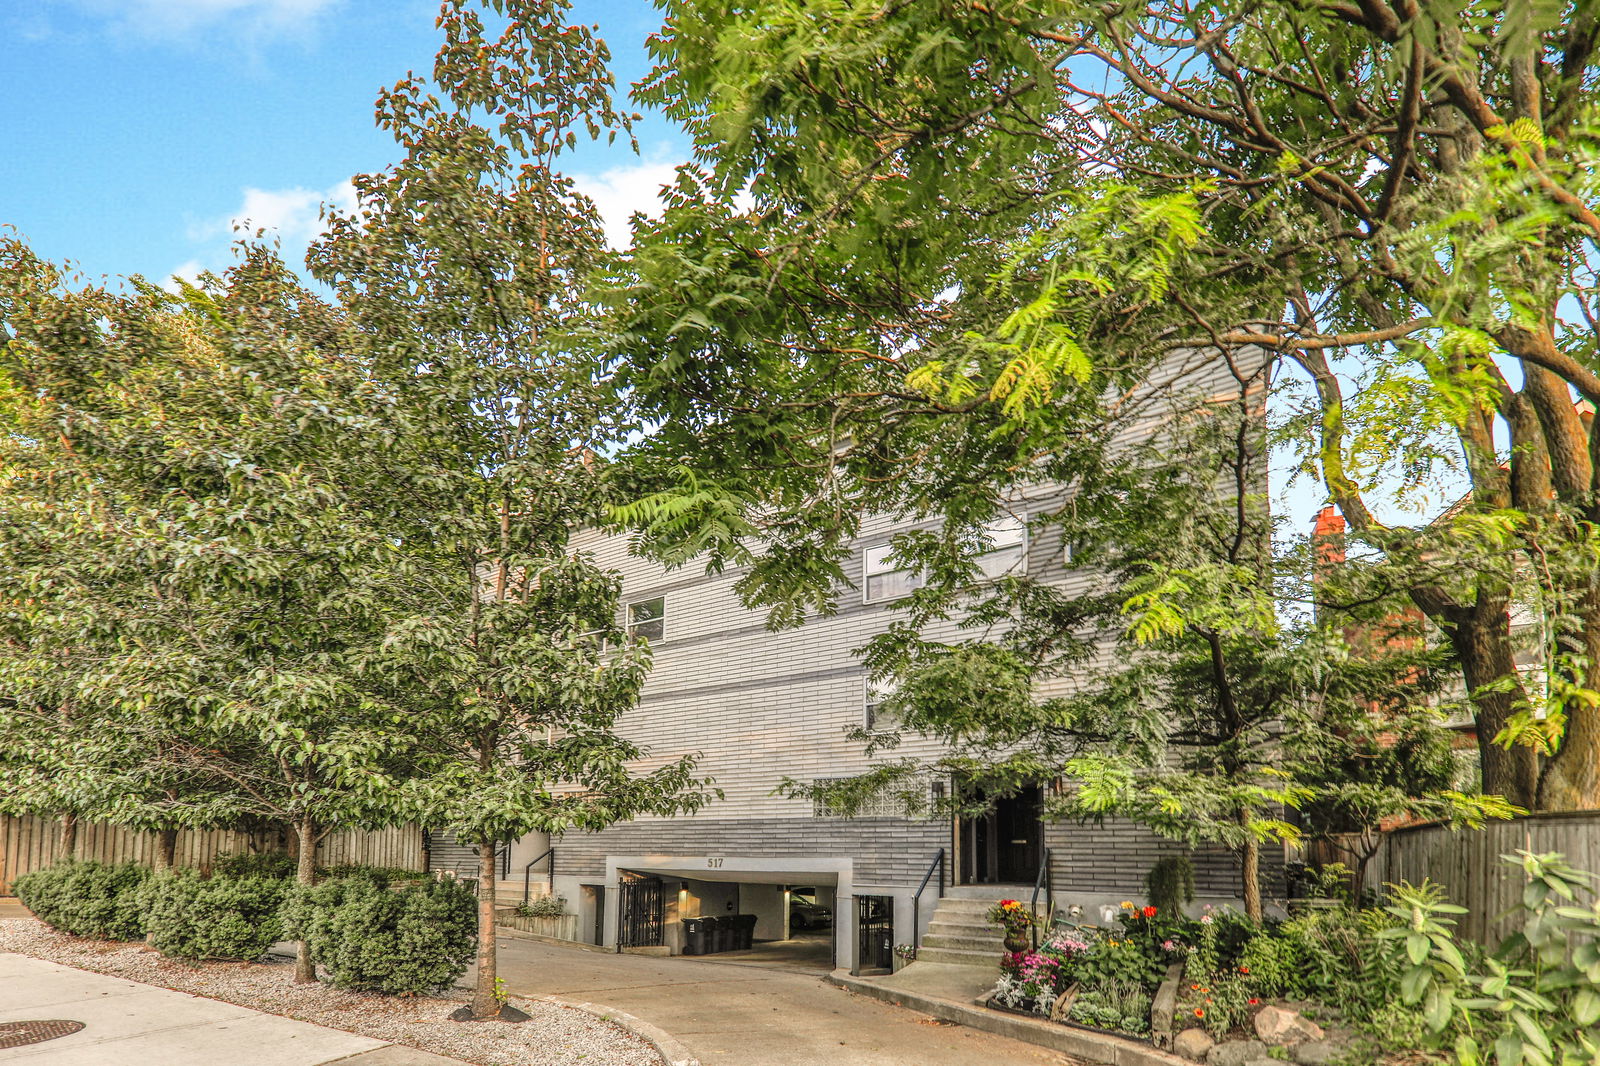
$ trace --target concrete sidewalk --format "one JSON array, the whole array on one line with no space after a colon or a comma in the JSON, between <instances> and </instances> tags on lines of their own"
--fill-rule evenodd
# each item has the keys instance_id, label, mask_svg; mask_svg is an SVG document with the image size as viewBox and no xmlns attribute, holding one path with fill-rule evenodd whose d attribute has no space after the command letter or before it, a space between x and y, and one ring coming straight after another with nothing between
<instances>
[{"instance_id":1,"label":"concrete sidewalk","mask_svg":"<svg viewBox=\"0 0 1600 1066\"><path fill-rule=\"evenodd\" d=\"M0 1050L0 1063L18 1062L34 1066L317 1066L336 1062L343 1066L467 1066L459 1061L382 1041L153 986L88 972L21 955L0 952L0 1022L71 1020L85 1023L82 1031L40 1043Z\"/></svg>"}]
</instances>

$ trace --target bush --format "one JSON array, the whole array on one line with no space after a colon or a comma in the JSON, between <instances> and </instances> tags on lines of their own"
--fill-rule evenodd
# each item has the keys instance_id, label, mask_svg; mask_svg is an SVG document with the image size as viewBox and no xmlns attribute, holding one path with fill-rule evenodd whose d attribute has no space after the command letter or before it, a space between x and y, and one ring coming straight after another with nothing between
<instances>
[{"instance_id":1,"label":"bush","mask_svg":"<svg viewBox=\"0 0 1600 1066\"><path fill-rule=\"evenodd\" d=\"M286 936L307 941L313 959L328 970L333 984L339 988L402 995L419 995L450 986L467 968L475 949L477 899L466 885L450 880L432 881L391 889L366 876L338 878L310 888L296 887L282 908Z\"/></svg>"},{"instance_id":2,"label":"bush","mask_svg":"<svg viewBox=\"0 0 1600 1066\"><path fill-rule=\"evenodd\" d=\"M319 869L319 880L335 880L353 878L363 878L385 887L396 883L411 882L431 879L431 875L426 871L420 871L407 868L377 866L362 864L341 864Z\"/></svg>"},{"instance_id":3,"label":"bush","mask_svg":"<svg viewBox=\"0 0 1600 1066\"><path fill-rule=\"evenodd\" d=\"M518 903L515 909L516 916L527 918L539 918L562 917L567 913L567 902L564 897L548 895L530 901Z\"/></svg>"},{"instance_id":4,"label":"bush","mask_svg":"<svg viewBox=\"0 0 1600 1066\"><path fill-rule=\"evenodd\" d=\"M150 870L134 863L106 865L91 861L66 863L20 876L13 885L16 894L35 916L56 930L78 936L117 940L135 940L144 936L145 928L138 890L150 877Z\"/></svg>"},{"instance_id":5,"label":"bush","mask_svg":"<svg viewBox=\"0 0 1600 1066\"><path fill-rule=\"evenodd\" d=\"M276 942L284 938L278 912L289 884L280 878L256 877L203 879L187 869L168 876L151 878L139 896L146 909L146 924L152 945L167 956L194 960L213 959L252 961L259 958Z\"/></svg>"},{"instance_id":6,"label":"bush","mask_svg":"<svg viewBox=\"0 0 1600 1066\"><path fill-rule=\"evenodd\" d=\"M237 853L216 856L212 867L216 876L236 879L256 877L283 879L295 877L296 861L285 852Z\"/></svg>"}]
</instances>

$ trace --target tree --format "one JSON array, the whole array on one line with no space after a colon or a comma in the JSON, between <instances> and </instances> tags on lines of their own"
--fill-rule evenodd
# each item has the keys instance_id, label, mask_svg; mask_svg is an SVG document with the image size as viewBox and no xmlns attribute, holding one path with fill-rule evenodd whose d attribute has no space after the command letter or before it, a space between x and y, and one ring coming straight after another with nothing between
<instances>
[{"instance_id":1,"label":"tree","mask_svg":"<svg viewBox=\"0 0 1600 1066\"><path fill-rule=\"evenodd\" d=\"M474 4L451 0L438 20L445 38L428 83L409 76L379 97L379 124L393 132L404 158L384 173L357 177L358 210L335 215L308 260L314 275L333 287L389 392L397 438L384 484L409 507L412 525L400 534L416 572L387 591L397 617L368 663L375 692L409 708L421 749L405 797L424 818L479 846L479 950L472 1019L504 1018L495 979L495 845L533 831L592 830L642 813L692 810L709 796L689 757L653 761L614 729L619 715L634 703L649 667L648 647L626 639L618 627L618 580L572 547L572 532L600 518L609 490L606 455L624 431L603 389L604 366L583 336L591 318L583 287L605 250L597 212L555 165L579 137L626 132L626 118L611 105L605 48L586 27L569 25L562 0Z\"/></svg>"},{"instance_id":2,"label":"tree","mask_svg":"<svg viewBox=\"0 0 1600 1066\"><path fill-rule=\"evenodd\" d=\"M386 587L406 570L391 497L379 476L390 429L368 368L344 350L339 315L297 284L271 251L246 246L235 269L175 296L132 278L128 294L63 286L61 276L13 242L4 249L4 312L8 495L2 558L21 597L0 671L12 704L2 729L11 756L33 770L7 784L14 803L40 788L68 792L77 810L160 835L156 866L170 870L177 828L272 823L288 825L299 843L299 880L312 883L316 842L335 826L391 824L404 818L391 775L409 742L405 715L364 688L364 662L384 633ZM302 944L296 978L316 979ZM55 676L55 661L75 666Z\"/></svg>"},{"instance_id":3,"label":"tree","mask_svg":"<svg viewBox=\"0 0 1600 1066\"><path fill-rule=\"evenodd\" d=\"M1596 459L1593 289L1596 14L1582 3L1430 5L1411 2L1117 5L973 1L800 13L784 5L669 4L649 96L691 125L717 190L750 187L775 239L760 262L769 286L834 283L819 265L883 267L882 288L910 279L925 318L961 318L983 290L958 268L976 244L1033 213L1039 226L992 293L1017 313L987 320L1028 326L1026 362L996 368L949 341L906 335L900 348L855 345L902 379L904 405L961 395L1036 404L1150 351L1268 349L1309 384L1302 415L1290 428L1306 443L1306 459L1361 538L1391 556L1413 602L1446 634L1473 697L1486 787L1516 804L1550 810L1600 804L1600 591L1595 582ZM1547 651L1548 694L1530 692L1514 668L1509 618L1511 592L1520 573L1536 572L1555 635ZM1370 500L1386 484L1414 494L1446 467L1467 477L1471 499L1441 523L1381 522ZM1158 269L1106 276L1103 255L1144 251L1115 228L1189 199L1194 212ZM810 339L801 324L790 340L816 357L785 384L838 382L835 397L850 397L848 343ZM1054 238L1080 213L1103 212L1104 236L1085 247ZM717 318L707 285L679 310L680 337ZM939 269L960 297L933 309ZM724 253L715 276L739 278L745 262ZM859 302L870 320L894 319L883 303ZM727 301L743 291L719 280ZM848 279L841 302L862 290Z\"/></svg>"}]
</instances>

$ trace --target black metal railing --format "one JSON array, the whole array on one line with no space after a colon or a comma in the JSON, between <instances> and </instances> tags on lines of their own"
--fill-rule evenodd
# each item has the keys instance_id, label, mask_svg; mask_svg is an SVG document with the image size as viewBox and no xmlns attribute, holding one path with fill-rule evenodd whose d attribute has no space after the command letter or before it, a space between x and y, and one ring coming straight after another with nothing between
<instances>
[{"instance_id":1,"label":"black metal railing","mask_svg":"<svg viewBox=\"0 0 1600 1066\"><path fill-rule=\"evenodd\" d=\"M939 875L938 886L938 897L943 898L946 882L946 850L941 847L936 853L929 866L913 899L912 946L914 952L920 943L920 899L936 869Z\"/></svg>"},{"instance_id":2,"label":"black metal railing","mask_svg":"<svg viewBox=\"0 0 1600 1066\"><path fill-rule=\"evenodd\" d=\"M1050 848L1044 848L1040 865L1035 880L1030 906L1030 912L1036 919L1031 928L1032 946L1036 950L1039 942L1038 903L1041 888L1046 893L1046 923L1052 923L1054 918L1053 885L1050 863L1051 852Z\"/></svg>"},{"instance_id":3,"label":"black metal railing","mask_svg":"<svg viewBox=\"0 0 1600 1066\"><path fill-rule=\"evenodd\" d=\"M555 848L551 847L524 866L524 883L523 904L530 902L531 880L531 871L534 866L548 858L549 862L548 869L548 875L551 889L553 893L554 865Z\"/></svg>"}]
</instances>

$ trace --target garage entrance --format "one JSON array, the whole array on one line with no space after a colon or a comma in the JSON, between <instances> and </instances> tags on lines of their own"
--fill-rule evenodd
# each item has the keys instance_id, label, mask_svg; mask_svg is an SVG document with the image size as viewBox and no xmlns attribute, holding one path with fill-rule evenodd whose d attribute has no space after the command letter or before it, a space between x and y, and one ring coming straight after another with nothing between
<instances>
[{"instance_id":1,"label":"garage entrance","mask_svg":"<svg viewBox=\"0 0 1600 1066\"><path fill-rule=\"evenodd\" d=\"M797 859L754 860L710 858L679 860L651 857L639 861L614 859L619 898L615 910L615 943L620 950L643 949L710 961L740 963L811 972L826 972L845 965L853 954L851 898L839 896L840 873L848 886L848 860L810 862ZM652 909L657 898L661 907L658 925ZM844 871L827 870L825 863L846 866ZM652 885L659 885L659 896L653 895Z\"/></svg>"}]
</instances>

